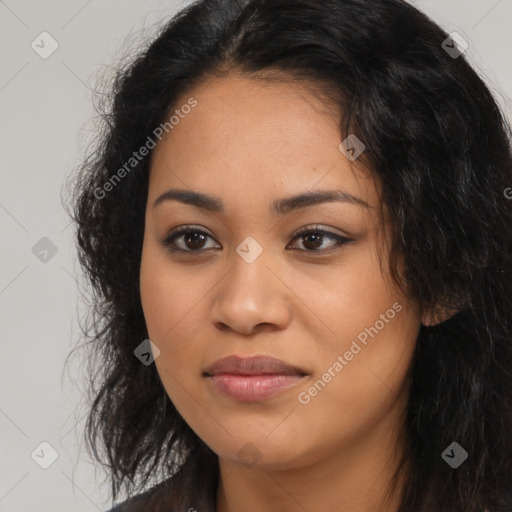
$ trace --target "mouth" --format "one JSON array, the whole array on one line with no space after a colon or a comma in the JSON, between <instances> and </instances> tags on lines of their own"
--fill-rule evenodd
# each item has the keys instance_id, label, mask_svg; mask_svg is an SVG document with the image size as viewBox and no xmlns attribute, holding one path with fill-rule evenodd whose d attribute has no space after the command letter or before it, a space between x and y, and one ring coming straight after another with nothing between
<instances>
[{"instance_id":1,"label":"mouth","mask_svg":"<svg viewBox=\"0 0 512 512\"><path fill-rule=\"evenodd\" d=\"M208 367L203 374L218 392L224 396L236 401L258 401L275 395L298 384L308 374L301 369L278 359L267 356L254 356L246 358L241 358L237 356L230 356L219 360Z\"/></svg>"}]
</instances>

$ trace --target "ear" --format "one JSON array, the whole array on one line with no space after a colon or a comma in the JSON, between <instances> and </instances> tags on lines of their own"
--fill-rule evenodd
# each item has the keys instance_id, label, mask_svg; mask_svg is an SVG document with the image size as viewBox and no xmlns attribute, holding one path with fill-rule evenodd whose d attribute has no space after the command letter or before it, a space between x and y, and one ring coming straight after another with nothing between
<instances>
[{"instance_id":1,"label":"ear","mask_svg":"<svg viewBox=\"0 0 512 512\"><path fill-rule=\"evenodd\" d=\"M454 315L459 311L458 309L433 307L434 308L424 308L422 311L422 324L427 327L431 327L436 326L442 323L450 318Z\"/></svg>"}]
</instances>

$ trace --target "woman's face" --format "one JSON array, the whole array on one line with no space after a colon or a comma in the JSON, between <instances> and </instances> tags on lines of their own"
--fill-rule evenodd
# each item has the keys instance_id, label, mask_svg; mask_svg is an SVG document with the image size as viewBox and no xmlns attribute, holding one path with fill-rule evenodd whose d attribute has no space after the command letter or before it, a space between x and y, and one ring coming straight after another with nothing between
<instances>
[{"instance_id":1,"label":"woman's face","mask_svg":"<svg viewBox=\"0 0 512 512\"><path fill-rule=\"evenodd\" d=\"M367 443L377 445L400 427L409 389L407 376L421 321L420 307L402 295L387 274L388 254L377 214L380 200L372 178L341 152L338 128L341 112L295 84L265 84L233 76L196 87L179 101L173 127L153 151L141 268L141 298L150 339L161 351L155 362L166 392L187 423L221 459L267 468L294 468L343 453ZM228 357L268 356L282 361L285 366L258 360L211 369L216 361ZM189 194L181 198L161 195L171 190ZM189 231L169 238L180 225ZM320 194L339 194L328 202ZM195 193L216 199L199 200ZM305 228L310 234L295 234Z\"/></svg>"}]
</instances>

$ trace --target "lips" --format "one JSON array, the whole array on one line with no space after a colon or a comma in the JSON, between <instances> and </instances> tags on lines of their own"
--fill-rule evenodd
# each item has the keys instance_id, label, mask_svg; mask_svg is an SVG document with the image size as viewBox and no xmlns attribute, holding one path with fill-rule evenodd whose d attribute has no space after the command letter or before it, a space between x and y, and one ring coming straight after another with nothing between
<instances>
[{"instance_id":1,"label":"lips","mask_svg":"<svg viewBox=\"0 0 512 512\"><path fill-rule=\"evenodd\" d=\"M244 375L298 375L303 376L307 374L304 371L297 367L288 364L281 360L266 356L254 356L246 358L241 358L237 356L229 356L215 362L205 370L205 374L212 376L221 374Z\"/></svg>"},{"instance_id":2,"label":"lips","mask_svg":"<svg viewBox=\"0 0 512 512\"><path fill-rule=\"evenodd\" d=\"M302 380L307 374L301 369L278 359L267 356L254 356L247 358L242 358L235 356L230 356L219 360L208 367L203 374L213 386L215 390L225 397L240 402L252 402L266 399L294 386Z\"/></svg>"}]
</instances>

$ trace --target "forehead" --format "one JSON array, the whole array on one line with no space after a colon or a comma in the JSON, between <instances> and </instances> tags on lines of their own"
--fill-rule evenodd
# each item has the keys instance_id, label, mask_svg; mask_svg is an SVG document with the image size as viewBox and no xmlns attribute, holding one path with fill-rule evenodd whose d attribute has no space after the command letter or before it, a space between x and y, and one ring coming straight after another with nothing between
<instances>
[{"instance_id":1,"label":"forehead","mask_svg":"<svg viewBox=\"0 0 512 512\"><path fill-rule=\"evenodd\" d=\"M341 188L375 206L377 198L373 180L368 172L355 162L350 161L338 150L341 141L339 129L341 118L339 106L314 94L311 89L295 83L270 83L234 75L200 84L187 92L175 104L171 113L179 114L179 120L157 145L153 154L150 183L150 194L153 198L167 188L176 187L198 190L222 197L243 196L247 201L251 199L269 202L271 197L282 197L319 189ZM192 98L197 104L191 109L180 110Z\"/></svg>"}]
</instances>

